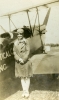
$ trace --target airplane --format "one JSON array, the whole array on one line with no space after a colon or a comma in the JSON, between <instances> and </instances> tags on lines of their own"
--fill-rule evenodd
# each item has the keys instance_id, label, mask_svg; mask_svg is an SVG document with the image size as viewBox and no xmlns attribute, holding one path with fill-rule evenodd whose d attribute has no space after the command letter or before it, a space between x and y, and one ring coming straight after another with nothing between
<instances>
[{"instance_id":1,"label":"airplane","mask_svg":"<svg viewBox=\"0 0 59 100\"><path fill-rule=\"evenodd\" d=\"M32 0L32 4L31 1L27 0L21 1L17 0L16 3L17 5L18 3L18 8L10 9L13 8L9 6L11 6L10 4L12 3L10 3L6 0L5 1L6 2L10 5L6 6L8 5L3 5L2 7L2 5L4 1L3 0L0 2L2 2L1 7L0 5L1 11L0 18L1 20L5 18L7 18L8 22L7 23L9 27L9 29L7 30L4 28L2 24L0 24L0 49L1 47L0 52L0 75L1 79L0 77L1 80L0 81L5 79L6 78L10 77L14 77L14 72L15 66L14 62L13 49L13 44L16 39L17 39L17 34L16 34L18 27L19 29L18 25L16 28L16 26L12 20L13 15L15 17L16 15L16 22L17 20L17 14L22 13L20 12L24 13L25 12L27 16L28 21L28 25L26 26L25 24L22 28L24 29L24 33L25 39L26 37L29 41L31 50L31 59L34 63L33 59L36 58L37 58L37 62L35 63L38 65L34 65L35 67L33 69L33 73L36 74L51 74L56 75L54 74L59 73L59 69L57 65L56 72L54 69L56 68L52 66L52 68L49 66L47 65L46 67L44 64L44 67L41 66L43 66L44 62L44 57L45 59L45 63L46 61L46 56L48 60L49 62L50 60L50 56L52 60L53 59L53 55L49 54L49 55L47 54L43 54L44 44L41 37L43 36L41 35L45 35L46 31L46 27L49 17L51 9L52 6L59 5L59 0L47 0L43 2L42 0L38 1L39 0L35 0L37 1L35 2ZM39 16L40 16L39 13L40 9L46 9L48 10L46 15L45 17L42 25L40 25ZM34 9L36 12L35 18L34 25L32 25L31 24L29 13L30 12L32 12L30 11ZM40 61L39 62L40 57L43 61L42 61L43 63L39 63ZM38 20L38 25L35 25L36 23L36 20ZM11 22L14 27L12 30L11 27L12 29ZM7 10L2 8L6 7L5 8L7 7L8 8ZM23 4L25 5L23 8ZM35 55L37 54L40 56ZM4 23L6 24L5 21ZM11 71L11 76L10 74ZM28 5L29 3L29 7ZM17 6L16 4L15 6ZM20 18L19 20L21 20ZM56 60L55 58L54 60ZM39 67L40 65L41 67ZM48 55L48 58L47 56ZM57 57L58 59L58 56ZM48 66L48 69L47 67Z\"/></svg>"}]
</instances>

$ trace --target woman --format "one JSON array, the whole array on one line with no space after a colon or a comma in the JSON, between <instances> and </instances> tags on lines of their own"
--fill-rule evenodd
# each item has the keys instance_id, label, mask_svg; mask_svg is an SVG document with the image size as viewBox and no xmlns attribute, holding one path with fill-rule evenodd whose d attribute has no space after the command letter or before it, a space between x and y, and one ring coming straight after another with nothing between
<instances>
[{"instance_id":1,"label":"woman","mask_svg":"<svg viewBox=\"0 0 59 100\"><path fill-rule=\"evenodd\" d=\"M28 39L27 41L24 37L24 30L22 29L18 29L17 32L17 37L18 37L14 44L13 50L15 61L15 76L20 78L21 76L21 83L23 90L22 98L23 97L29 97L29 90L30 82L30 78L32 75L32 65L29 59L30 49L30 45L29 47Z\"/></svg>"}]
</instances>

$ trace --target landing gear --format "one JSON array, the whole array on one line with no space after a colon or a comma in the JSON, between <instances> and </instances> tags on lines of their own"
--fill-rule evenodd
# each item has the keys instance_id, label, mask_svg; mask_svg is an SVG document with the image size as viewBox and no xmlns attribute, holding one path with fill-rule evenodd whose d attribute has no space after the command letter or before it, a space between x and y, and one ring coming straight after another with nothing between
<instances>
[{"instance_id":1,"label":"landing gear","mask_svg":"<svg viewBox=\"0 0 59 100\"><path fill-rule=\"evenodd\" d=\"M52 74L52 78L54 79L58 79L59 75L59 74Z\"/></svg>"}]
</instances>

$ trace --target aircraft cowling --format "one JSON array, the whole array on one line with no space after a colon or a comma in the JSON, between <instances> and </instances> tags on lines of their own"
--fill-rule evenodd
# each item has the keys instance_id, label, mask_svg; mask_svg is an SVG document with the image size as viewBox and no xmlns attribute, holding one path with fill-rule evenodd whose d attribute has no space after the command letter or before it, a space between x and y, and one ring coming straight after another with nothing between
<instances>
[{"instance_id":1,"label":"aircraft cowling","mask_svg":"<svg viewBox=\"0 0 59 100\"><path fill-rule=\"evenodd\" d=\"M1 38L0 36L0 81L2 81L10 77L14 77L14 63L13 50L13 45L12 44L10 45L9 46L10 38Z\"/></svg>"}]
</instances>

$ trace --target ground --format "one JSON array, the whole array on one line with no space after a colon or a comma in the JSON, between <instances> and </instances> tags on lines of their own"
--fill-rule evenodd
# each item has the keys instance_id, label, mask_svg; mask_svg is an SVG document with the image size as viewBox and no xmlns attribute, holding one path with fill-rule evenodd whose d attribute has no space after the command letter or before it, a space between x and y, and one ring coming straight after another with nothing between
<instances>
[{"instance_id":1,"label":"ground","mask_svg":"<svg viewBox=\"0 0 59 100\"><path fill-rule=\"evenodd\" d=\"M34 75L31 79L30 91L30 95L28 99L24 98L21 97L22 91L21 83L19 78L15 78L13 79L9 78L7 81L6 79L4 84L3 82L1 83L0 84L1 87L0 88L1 89L0 96L0 100L59 100L59 79L55 79L53 80L51 75Z\"/></svg>"}]
</instances>

